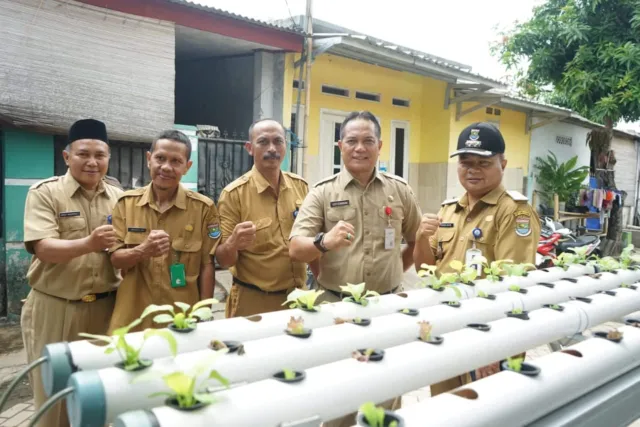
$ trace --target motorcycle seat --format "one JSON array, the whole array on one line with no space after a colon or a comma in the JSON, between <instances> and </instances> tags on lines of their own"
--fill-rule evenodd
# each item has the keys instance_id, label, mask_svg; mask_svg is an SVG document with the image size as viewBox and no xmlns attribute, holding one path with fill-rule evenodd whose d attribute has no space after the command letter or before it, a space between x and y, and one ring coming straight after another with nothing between
<instances>
[{"instance_id":1,"label":"motorcycle seat","mask_svg":"<svg viewBox=\"0 0 640 427\"><path fill-rule=\"evenodd\" d=\"M580 247L595 243L598 239L598 237L593 235L584 235L576 238L576 241L570 241L562 242L558 244L557 249L560 252L565 252L571 248Z\"/></svg>"}]
</instances>

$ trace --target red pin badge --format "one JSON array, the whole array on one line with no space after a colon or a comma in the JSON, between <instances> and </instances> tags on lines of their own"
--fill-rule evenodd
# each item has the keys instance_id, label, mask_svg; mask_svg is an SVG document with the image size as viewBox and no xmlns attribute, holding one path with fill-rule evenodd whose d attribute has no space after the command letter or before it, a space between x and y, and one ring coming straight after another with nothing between
<instances>
[{"instance_id":1,"label":"red pin badge","mask_svg":"<svg viewBox=\"0 0 640 427\"><path fill-rule=\"evenodd\" d=\"M391 216L392 212L392 210L390 206L386 206L385 209L385 213L387 216Z\"/></svg>"}]
</instances>

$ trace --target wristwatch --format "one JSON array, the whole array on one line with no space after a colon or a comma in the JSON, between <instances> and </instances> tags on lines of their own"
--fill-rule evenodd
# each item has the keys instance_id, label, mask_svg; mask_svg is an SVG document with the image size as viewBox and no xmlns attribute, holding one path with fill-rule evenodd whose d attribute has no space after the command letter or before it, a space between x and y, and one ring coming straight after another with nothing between
<instances>
[{"instance_id":1,"label":"wristwatch","mask_svg":"<svg viewBox=\"0 0 640 427\"><path fill-rule=\"evenodd\" d=\"M329 249L325 247L323 243L324 236L324 232L319 232L316 236L314 240L314 244L321 252L326 253Z\"/></svg>"}]
</instances>

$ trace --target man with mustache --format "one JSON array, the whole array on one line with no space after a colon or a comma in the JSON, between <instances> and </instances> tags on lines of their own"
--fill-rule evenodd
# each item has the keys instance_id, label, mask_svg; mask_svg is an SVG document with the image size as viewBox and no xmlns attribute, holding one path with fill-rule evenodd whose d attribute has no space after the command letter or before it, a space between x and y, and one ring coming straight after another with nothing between
<instances>
[{"instance_id":1,"label":"man with mustache","mask_svg":"<svg viewBox=\"0 0 640 427\"><path fill-rule=\"evenodd\" d=\"M292 261L289 257L289 242L288 237L299 209L308 191L308 184L299 176L289 172L281 171L280 167L287 147L285 129L279 122L271 119L261 119L250 125L245 149L254 159L254 165L251 170L225 187L220 196L218 203L221 221L222 241L216 252L216 258L221 267L228 267L233 277L233 283L226 306L226 317L248 316L282 309L288 293L294 289L304 287L306 280L306 263Z\"/></svg>"},{"instance_id":2,"label":"man with mustache","mask_svg":"<svg viewBox=\"0 0 640 427\"><path fill-rule=\"evenodd\" d=\"M415 264L419 266L424 263L437 266L436 275L453 271L449 265L451 261L458 260L470 266L472 257L482 255L490 262L498 260L511 260L515 263L534 263L540 234L540 222L536 211L530 206L526 197L515 191L507 191L501 183L507 163L505 156L505 143L502 135L496 127L488 123L474 123L462 131L458 140L457 150L450 157L458 156L458 177L466 192L462 197L443 202L439 215L425 214L417 234L414 255ZM471 381L471 377L466 374L431 386L431 396L451 390ZM499 362L477 370L476 377L482 378L500 371Z\"/></svg>"},{"instance_id":3,"label":"man with mustache","mask_svg":"<svg viewBox=\"0 0 640 427\"><path fill-rule=\"evenodd\" d=\"M31 289L21 314L23 340L29 363L41 357L43 348L50 343L79 340L78 333L104 334L107 330L114 306L116 290L121 278L110 262L106 250L114 243L116 236L108 218L122 191L105 179L110 157L106 125L92 118L75 122L69 130L68 143L62 154L69 169L64 176L50 178L33 185L27 195L24 216L24 241L26 249L33 256L27 275ZM61 427L69 425L64 403L57 403L43 417L38 425L48 427ZM34 396L34 408L39 409L47 399L42 383L39 367L30 372L29 377Z\"/></svg>"},{"instance_id":4,"label":"man with mustache","mask_svg":"<svg viewBox=\"0 0 640 427\"><path fill-rule=\"evenodd\" d=\"M149 185L125 192L116 205L113 212L113 224L116 234L116 244L110 248L112 264L123 270L124 278L119 288L109 333L118 328L127 325L140 316L149 304L172 304L180 302L192 305L201 300L212 298L214 290L214 267L211 259L220 240L219 216L216 207L211 199L181 185L180 181L192 165L191 157L192 147L190 140L185 134L176 130L168 130L161 133L154 141L147 155L147 163L152 181ZM153 316L148 316L135 330L163 326L152 323Z\"/></svg>"}]
</instances>

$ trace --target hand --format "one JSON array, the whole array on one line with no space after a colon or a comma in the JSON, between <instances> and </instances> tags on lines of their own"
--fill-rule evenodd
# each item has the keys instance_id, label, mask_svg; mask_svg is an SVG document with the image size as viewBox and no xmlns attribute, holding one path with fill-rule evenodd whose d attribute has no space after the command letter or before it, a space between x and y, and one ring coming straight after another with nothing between
<instances>
[{"instance_id":1,"label":"hand","mask_svg":"<svg viewBox=\"0 0 640 427\"><path fill-rule=\"evenodd\" d=\"M238 224L235 226L231 236L229 237L228 241L229 245L237 251L244 250L252 246L255 240L256 236L256 227L254 223L250 221L246 221Z\"/></svg>"},{"instance_id":2,"label":"hand","mask_svg":"<svg viewBox=\"0 0 640 427\"><path fill-rule=\"evenodd\" d=\"M349 223L343 221L339 221L329 232L325 234L323 242L324 245L327 249L332 250L337 249L343 247L349 246L353 243L355 232L353 225ZM346 240L349 235L350 239Z\"/></svg>"},{"instance_id":3,"label":"hand","mask_svg":"<svg viewBox=\"0 0 640 427\"><path fill-rule=\"evenodd\" d=\"M500 362L496 362L481 368L476 369L476 378L477 380L488 377L499 372L500 372Z\"/></svg>"},{"instance_id":4,"label":"hand","mask_svg":"<svg viewBox=\"0 0 640 427\"><path fill-rule=\"evenodd\" d=\"M112 247L116 242L116 234L114 229L112 225L105 225L95 228L89 237L89 244L92 252L97 252Z\"/></svg>"},{"instance_id":5,"label":"hand","mask_svg":"<svg viewBox=\"0 0 640 427\"><path fill-rule=\"evenodd\" d=\"M418 230L417 237L424 239L428 239L436 233L441 222L441 218L434 214L425 213L422 216L421 222Z\"/></svg>"},{"instance_id":6,"label":"hand","mask_svg":"<svg viewBox=\"0 0 640 427\"><path fill-rule=\"evenodd\" d=\"M170 246L170 240L169 236L165 231L161 230L151 230L150 234L147 237L144 242L140 245L145 254L149 257L158 257L163 255L169 252Z\"/></svg>"}]
</instances>

